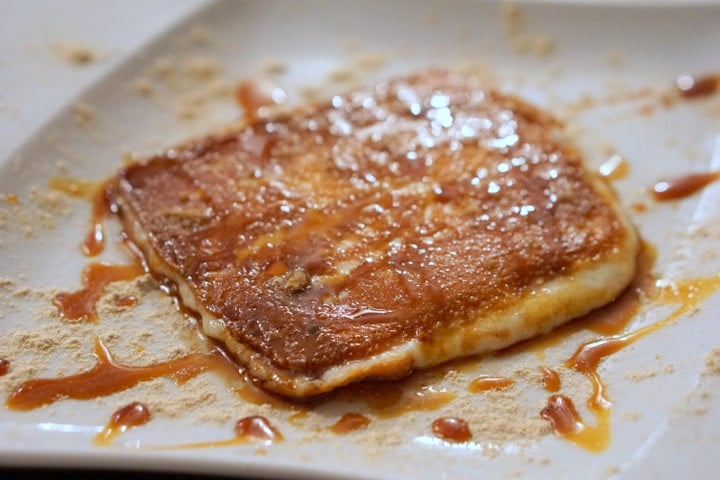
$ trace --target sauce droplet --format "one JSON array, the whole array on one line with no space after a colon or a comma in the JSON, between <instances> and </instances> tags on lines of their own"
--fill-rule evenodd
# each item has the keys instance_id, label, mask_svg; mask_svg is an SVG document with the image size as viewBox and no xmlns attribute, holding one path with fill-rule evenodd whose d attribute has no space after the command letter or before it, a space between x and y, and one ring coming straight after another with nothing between
<instances>
[{"instance_id":1,"label":"sauce droplet","mask_svg":"<svg viewBox=\"0 0 720 480\"><path fill-rule=\"evenodd\" d=\"M107 285L114 282L131 280L144 273L143 267L137 264L121 265L91 264L83 271L82 281L84 288L75 292L65 292L57 294L52 301L57 308L62 318L69 320L86 320L92 322L97 322L96 303L101 297Z\"/></svg>"},{"instance_id":2,"label":"sauce droplet","mask_svg":"<svg viewBox=\"0 0 720 480\"><path fill-rule=\"evenodd\" d=\"M716 92L720 85L720 75L716 74L711 74L698 76L694 76L686 74L681 74L676 81L676 85L681 97L688 99L710 96Z\"/></svg>"},{"instance_id":3,"label":"sauce droplet","mask_svg":"<svg viewBox=\"0 0 720 480\"><path fill-rule=\"evenodd\" d=\"M334 424L329 428L333 433L340 434L346 434L358 430L367 428L370 424L371 420L362 414L350 412L345 414Z\"/></svg>"},{"instance_id":4,"label":"sauce droplet","mask_svg":"<svg viewBox=\"0 0 720 480\"><path fill-rule=\"evenodd\" d=\"M215 352L204 354L193 354L148 366L136 367L117 364L101 341L95 338L94 353L97 359L96 365L90 371L66 377L47 379L35 379L24 382L11 393L6 401L7 408L14 410L31 410L65 398L85 400L105 396L128 389L142 382L162 377L172 378L179 385L206 371L213 370L228 372L236 368L222 355Z\"/></svg>"},{"instance_id":5,"label":"sauce droplet","mask_svg":"<svg viewBox=\"0 0 720 480\"><path fill-rule=\"evenodd\" d=\"M691 174L672 180L658 181L652 188L652 193L654 198L659 201L666 201L680 199L687 197L697 192L716 180L720 179L720 172L708 172L706 173Z\"/></svg>"},{"instance_id":6,"label":"sauce droplet","mask_svg":"<svg viewBox=\"0 0 720 480\"><path fill-rule=\"evenodd\" d=\"M6 375L10 370L10 361L6 359L0 359L0 376Z\"/></svg>"},{"instance_id":7,"label":"sauce droplet","mask_svg":"<svg viewBox=\"0 0 720 480\"><path fill-rule=\"evenodd\" d=\"M546 391L552 392L558 392L561 386L561 381L558 372L548 367L543 366L540 367L543 377L543 384Z\"/></svg>"},{"instance_id":8,"label":"sauce droplet","mask_svg":"<svg viewBox=\"0 0 720 480\"><path fill-rule=\"evenodd\" d=\"M477 393L490 390L498 391L506 389L512 386L515 382L509 378L484 375L472 380L467 390L472 393Z\"/></svg>"},{"instance_id":9,"label":"sauce droplet","mask_svg":"<svg viewBox=\"0 0 720 480\"><path fill-rule=\"evenodd\" d=\"M137 297L130 295L123 295L118 297L113 301L114 305L120 308L129 308L137 305Z\"/></svg>"},{"instance_id":10,"label":"sauce droplet","mask_svg":"<svg viewBox=\"0 0 720 480\"><path fill-rule=\"evenodd\" d=\"M119 435L134 427L146 424L151 418L150 410L143 404L139 402L132 402L113 413L109 422L94 438L94 444L103 446L108 445Z\"/></svg>"},{"instance_id":11,"label":"sauce droplet","mask_svg":"<svg viewBox=\"0 0 720 480\"><path fill-rule=\"evenodd\" d=\"M465 421L459 418L453 417L444 417L435 420L432 424L432 432L438 437L444 440L452 442L464 442L469 441L472 437L469 427Z\"/></svg>"},{"instance_id":12,"label":"sauce droplet","mask_svg":"<svg viewBox=\"0 0 720 480\"><path fill-rule=\"evenodd\" d=\"M283 436L265 417L259 416L250 416L241 419L236 423L235 428L236 435L240 438L263 441L283 441Z\"/></svg>"},{"instance_id":13,"label":"sauce droplet","mask_svg":"<svg viewBox=\"0 0 720 480\"><path fill-rule=\"evenodd\" d=\"M600 175L610 180L619 180L626 177L629 172L629 166L627 161L620 155L612 155L612 156L599 167L599 171Z\"/></svg>"}]
</instances>

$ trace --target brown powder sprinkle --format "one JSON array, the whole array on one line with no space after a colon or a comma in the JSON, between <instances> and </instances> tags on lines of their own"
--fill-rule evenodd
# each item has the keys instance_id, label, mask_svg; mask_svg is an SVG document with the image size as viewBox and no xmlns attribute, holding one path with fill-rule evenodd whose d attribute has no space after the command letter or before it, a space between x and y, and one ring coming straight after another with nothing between
<instances>
[{"instance_id":1,"label":"brown powder sprinkle","mask_svg":"<svg viewBox=\"0 0 720 480\"><path fill-rule=\"evenodd\" d=\"M89 45L83 43L71 41L65 41L55 45L55 51L60 59L72 65L79 66L90 64L99 60L103 55L99 50Z\"/></svg>"},{"instance_id":2,"label":"brown powder sprinkle","mask_svg":"<svg viewBox=\"0 0 720 480\"><path fill-rule=\"evenodd\" d=\"M709 352L705 359L705 372L712 375L720 375L720 348L715 348Z\"/></svg>"}]
</instances>

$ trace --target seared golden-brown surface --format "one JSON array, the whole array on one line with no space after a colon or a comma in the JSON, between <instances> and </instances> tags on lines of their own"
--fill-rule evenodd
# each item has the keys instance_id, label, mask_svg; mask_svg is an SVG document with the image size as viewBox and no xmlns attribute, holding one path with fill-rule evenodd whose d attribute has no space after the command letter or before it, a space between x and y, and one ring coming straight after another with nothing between
<instances>
[{"instance_id":1,"label":"seared golden-brown surface","mask_svg":"<svg viewBox=\"0 0 720 480\"><path fill-rule=\"evenodd\" d=\"M294 397L316 394L364 377L395 377L461 355L497 349L549 329L612 300L631 281L638 244L633 231L620 214L606 185L585 170L578 152L555 139L558 126L554 118L515 98L479 87L460 75L439 71L428 71L378 84L371 89L333 98L326 104L312 105L177 148L120 171L115 194L127 232L144 252L152 269L178 283L183 301L202 315L205 332L224 341L266 387Z\"/></svg>"}]
</instances>

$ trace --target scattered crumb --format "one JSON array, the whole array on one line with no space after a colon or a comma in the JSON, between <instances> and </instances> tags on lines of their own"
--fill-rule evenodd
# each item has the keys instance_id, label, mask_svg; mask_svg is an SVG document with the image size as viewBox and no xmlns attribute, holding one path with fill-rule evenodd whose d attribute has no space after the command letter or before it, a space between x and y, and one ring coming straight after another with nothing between
<instances>
[{"instance_id":1,"label":"scattered crumb","mask_svg":"<svg viewBox=\"0 0 720 480\"><path fill-rule=\"evenodd\" d=\"M628 411L623 414L622 419L625 421L636 421L640 419L641 418L641 414L639 412L635 411Z\"/></svg>"},{"instance_id":2,"label":"scattered crumb","mask_svg":"<svg viewBox=\"0 0 720 480\"><path fill-rule=\"evenodd\" d=\"M191 27L187 35L187 42L192 45L203 46L207 46L213 43L212 39L212 35L208 29L200 25L196 25Z\"/></svg>"},{"instance_id":3,"label":"scattered crumb","mask_svg":"<svg viewBox=\"0 0 720 480\"><path fill-rule=\"evenodd\" d=\"M205 80L216 77L220 70L219 63L214 58L206 57L194 57L186 60L184 67L188 75L200 80Z\"/></svg>"},{"instance_id":4,"label":"scattered crumb","mask_svg":"<svg viewBox=\"0 0 720 480\"><path fill-rule=\"evenodd\" d=\"M355 57L354 63L360 70L365 71L373 71L381 69L385 65L385 60L381 54L373 52L362 52Z\"/></svg>"},{"instance_id":5,"label":"scattered crumb","mask_svg":"<svg viewBox=\"0 0 720 480\"><path fill-rule=\"evenodd\" d=\"M713 375L720 375L720 348L715 348L709 352L705 359L705 373Z\"/></svg>"},{"instance_id":6,"label":"scattered crumb","mask_svg":"<svg viewBox=\"0 0 720 480\"><path fill-rule=\"evenodd\" d=\"M634 381L639 381L645 379L654 377L658 375L658 371L654 369L649 370L631 372L627 372L625 376L628 379Z\"/></svg>"},{"instance_id":7,"label":"scattered crumb","mask_svg":"<svg viewBox=\"0 0 720 480\"><path fill-rule=\"evenodd\" d=\"M610 466L605 469L605 473L609 476L611 476L618 475L621 471L620 467L616 466Z\"/></svg>"},{"instance_id":8,"label":"scattered crumb","mask_svg":"<svg viewBox=\"0 0 720 480\"><path fill-rule=\"evenodd\" d=\"M617 50L608 50L605 54L605 59L608 64L612 66L621 66L625 60L623 54Z\"/></svg>"},{"instance_id":9,"label":"scattered crumb","mask_svg":"<svg viewBox=\"0 0 720 480\"><path fill-rule=\"evenodd\" d=\"M76 124L80 126L85 126L91 123L95 116L95 112L93 108L89 105L85 103L79 102L75 102L72 106L73 117Z\"/></svg>"},{"instance_id":10,"label":"scattered crumb","mask_svg":"<svg viewBox=\"0 0 720 480\"><path fill-rule=\"evenodd\" d=\"M508 36L513 36L519 32L523 24L523 16L522 11L518 5L514 3L506 3L501 6L501 14L504 33Z\"/></svg>"},{"instance_id":11,"label":"scattered crumb","mask_svg":"<svg viewBox=\"0 0 720 480\"><path fill-rule=\"evenodd\" d=\"M153 94L154 88L152 82L146 78L142 77L137 79L133 82L132 87L137 94L143 96L149 96Z\"/></svg>"},{"instance_id":12,"label":"scattered crumb","mask_svg":"<svg viewBox=\"0 0 720 480\"><path fill-rule=\"evenodd\" d=\"M266 75L271 76L278 76L286 73L288 68L286 64L279 60L270 59L265 61L261 68L261 72Z\"/></svg>"},{"instance_id":13,"label":"scattered crumb","mask_svg":"<svg viewBox=\"0 0 720 480\"><path fill-rule=\"evenodd\" d=\"M178 118L183 119L192 119L203 116L214 100L231 98L233 92L231 84L223 79L212 79L204 88L195 90L179 96L175 106L175 111Z\"/></svg>"},{"instance_id":14,"label":"scattered crumb","mask_svg":"<svg viewBox=\"0 0 720 480\"><path fill-rule=\"evenodd\" d=\"M501 6L501 14L504 34L508 39L512 48L515 53L522 54L530 53L542 57L547 57L555 50L555 42L549 35L541 33L526 33L524 17L522 10L517 4L508 3Z\"/></svg>"},{"instance_id":15,"label":"scattered crumb","mask_svg":"<svg viewBox=\"0 0 720 480\"><path fill-rule=\"evenodd\" d=\"M162 78L167 79L170 75L174 74L176 70L174 61L170 58L166 57L161 57L154 60L152 64L151 69L152 73Z\"/></svg>"},{"instance_id":16,"label":"scattered crumb","mask_svg":"<svg viewBox=\"0 0 720 480\"><path fill-rule=\"evenodd\" d=\"M99 60L102 56L101 52L97 49L91 46L77 42L62 42L56 46L55 50L57 53L60 59L70 64L79 66L93 63Z\"/></svg>"},{"instance_id":17,"label":"scattered crumb","mask_svg":"<svg viewBox=\"0 0 720 480\"><path fill-rule=\"evenodd\" d=\"M338 69L328 72L328 80L334 83L350 83L354 82L358 80L357 74L354 70L350 69Z\"/></svg>"}]
</instances>

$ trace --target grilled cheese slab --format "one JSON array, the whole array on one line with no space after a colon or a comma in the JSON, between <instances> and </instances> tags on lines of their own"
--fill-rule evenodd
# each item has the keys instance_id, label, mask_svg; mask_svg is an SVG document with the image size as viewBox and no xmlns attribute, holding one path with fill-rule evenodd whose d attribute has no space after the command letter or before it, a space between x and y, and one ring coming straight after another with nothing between
<instances>
[{"instance_id":1,"label":"grilled cheese slab","mask_svg":"<svg viewBox=\"0 0 720 480\"><path fill-rule=\"evenodd\" d=\"M392 79L369 88L261 119L173 149L119 171L113 194L128 235L144 254L151 270L175 282L183 304L201 314L204 333L223 342L265 388L294 398L316 395L360 379L395 378L457 357L496 350L544 332L614 300L630 282L635 272L638 240L607 185L584 167L580 152L560 139L560 125L551 115L512 96L488 89L457 73L431 70Z\"/></svg>"}]
</instances>

